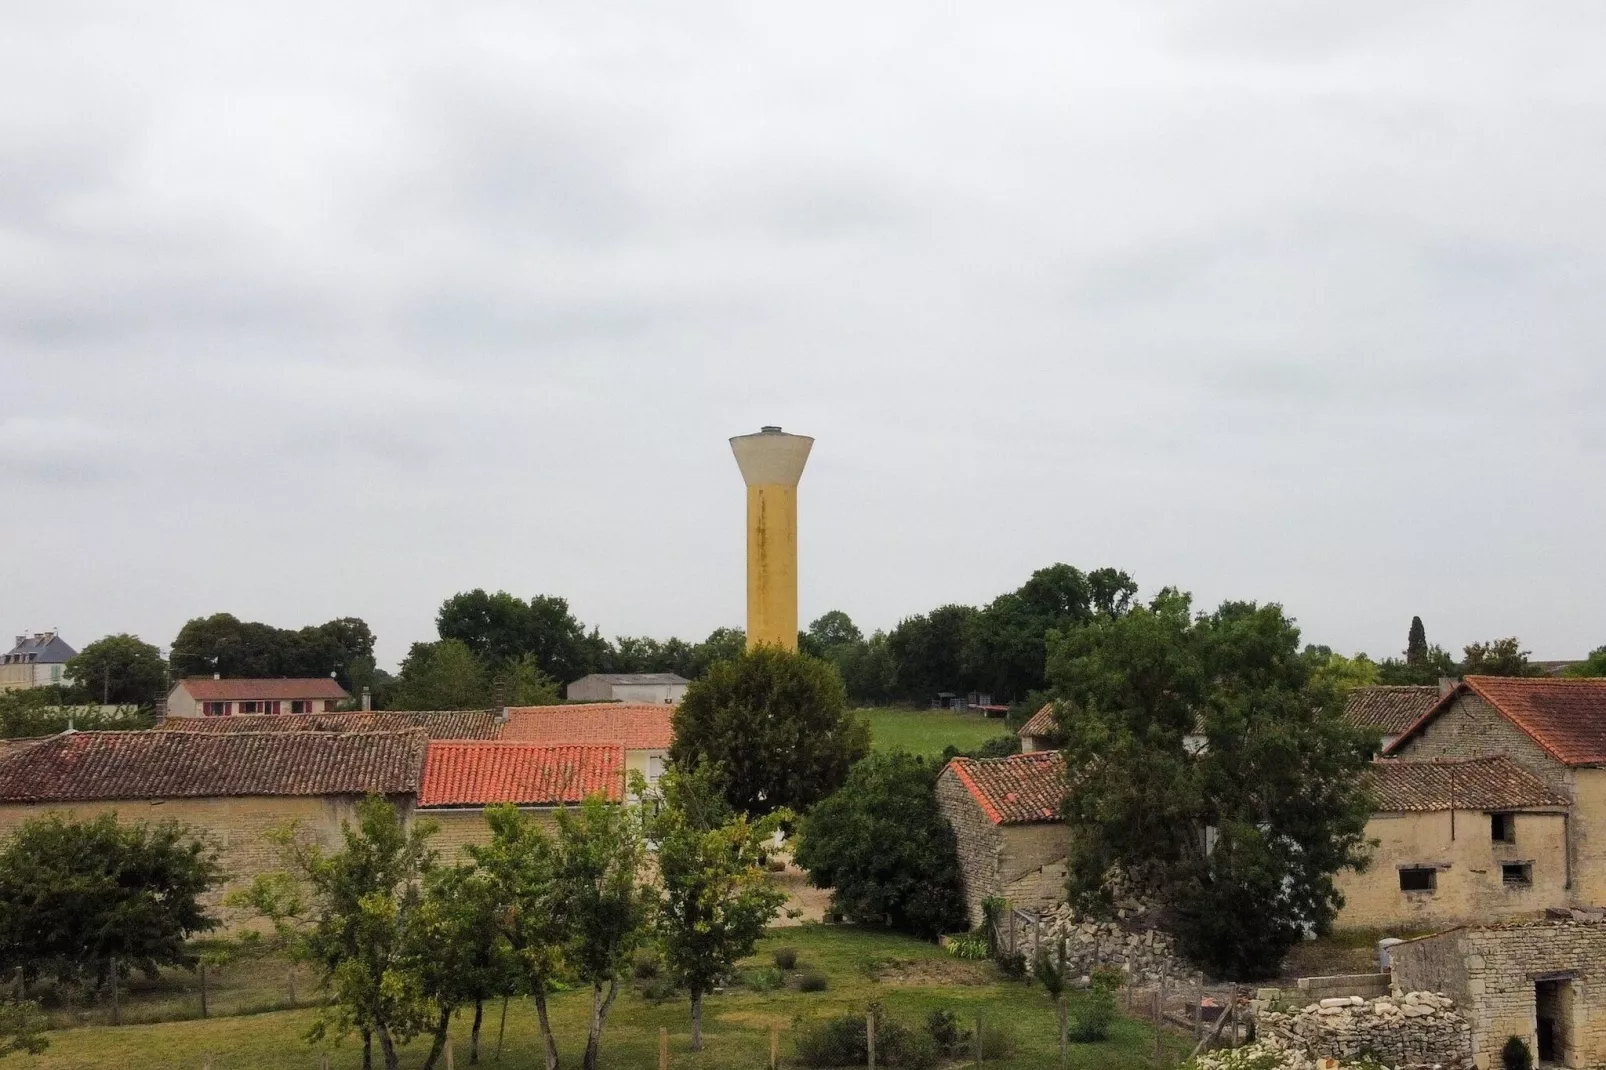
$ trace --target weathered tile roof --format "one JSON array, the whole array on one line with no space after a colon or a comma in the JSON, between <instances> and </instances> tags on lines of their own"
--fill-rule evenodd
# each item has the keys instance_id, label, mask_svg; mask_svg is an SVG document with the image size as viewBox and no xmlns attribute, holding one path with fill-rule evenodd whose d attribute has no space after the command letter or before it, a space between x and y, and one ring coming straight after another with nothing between
<instances>
[{"instance_id":1,"label":"weathered tile roof","mask_svg":"<svg viewBox=\"0 0 1606 1070\"><path fill-rule=\"evenodd\" d=\"M419 790L428 740L422 732L319 734L136 732L69 732L0 749L0 802L57 802L240 796L406 794Z\"/></svg>"},{"instance_id":2,"label":"weathered tile roof","mask_svg":"<svg viewBox=\"0 0 1606 1070\"><path fill-rule=\"evenodd\" d=\"M664 750L670 747L673 737L672 719L675 707L665 704L594 703L535 707L511 707L499 738L505 741L533 742L551 745L619 744L630 750Z\"/></svg>"},{"instance_id":3,"label":"weathered tile roof","mask_svg":"<svg viewBox=\"0 0 1606 1070\"><path fill-rule=\"evenodd\" d=\"M1468 676L1412 725L1388 749L1387 754L1399 753L1408 740L1461 696L1471 694L1481 697L1558 761L1571 766L1606 764L1606 678L1560 679Z\"/></svg>"},{"instance_id":4,"label":"weathered tile roof","mask_svg":"<svg viewBox=\"0 0 1606 1070\"><path fill-rule=\"evenodd\" d=\"M580 802L594 794L615 802L622 798L625 766L624 748L619 745L563 746L487 741L438 741L430 744L418 806L425 807L480 806L501 803L528 805L550 805Z\"/></svg>"},{"instance_id":5,"label":"weathered tile roof","mask_svg":"<svg viewBox=\"0 0 1606 1070\"><path fill-rule=\"evenodd\" d=\"M1441 696L1440 688L1430 685L1423 686L1408 685L1404 686L1369 686L1353 689L1347 697L1344 713L1347 720L1353 724L1377 729L1382 735L1396 735L1403 732L1437 704Z\"/></svg>"},{"instance_id":6,"label":"weathered tile roof","mask_svg":"<svg viewBox=\"0 0 1606 1070\"><path fill-rule=\"evenodd\" d=\"M261 715L237 715L221 717L167 717L157 726L158 730L206 733L307 732L359 732L421 730L431 739L495 739L501 728L499 710L410 711L387 711Z\"/></svg>"},{"instance_id":7,"label":"weathered tile roof","mask_svg":"<svg viewBox=\"0 0 1606 1070\"><path fill-rule=\"evenodd\" d=\"M245 679L215 679L202 677L184 679L179 684L197 701L281 700L294 699L326 699L339 700L349 698L350 694L332 678L324 677L295 679L289 678Z\"/></svg>"},{"instance_id":8,"label":"weathered tile roof","mask_svg":"<svg viewBox=\"0 0 1606 1070\"><path fill-rule=\"evenodd\" d=\"M615 685L658 685L689 684L690 680L675 673L593 673L574 682L578 683L592 679Z\"/></svg>"},{"instance_id":9,"label":"weathered tile roof","mask_svg":"<svg viewBox=\"0 0 1606 1070\"><path fill-rule=\"evenodd\" d=\"M1054 714L1054 704L1051 702L1046 704L1039 710L1019 729L1017 734L1022 737L1031 737L1050 738L1059 733Z\"/></svg>"},{"instance_id":10,"label":"weathered tile roof","mask_svg":"<svg viewBox=\"0 0 1606 1070\"><path fill-rule=\"evenodd\" d=\"M946 768L954 774L995 825L1040 823L1058 821L1066 789L1064 756L1058 751L1042 751L991 759L953 758Z\"/></svg>"},{"instance_id":11,"label":"weathered tile roof","mask_svg":"<svg viewBox=\"0 0 1606 1070\"><path fill-rule=\"evenodd\" d=\"M1569 805L1568 798L1503 754L1469 758L1389 759L1375 761L1370 769L1379 812L1428 812L1454 809L1495 811L1563 808Z\"/></svg>"}]
</instances>

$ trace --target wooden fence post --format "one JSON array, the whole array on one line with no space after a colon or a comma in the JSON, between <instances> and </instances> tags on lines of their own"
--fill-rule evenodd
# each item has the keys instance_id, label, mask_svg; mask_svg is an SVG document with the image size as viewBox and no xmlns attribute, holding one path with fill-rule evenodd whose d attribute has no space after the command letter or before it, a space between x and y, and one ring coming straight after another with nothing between
<instances>
[{"instance_id":1,"label":"wooden fence post","mask_svg":"<svg viewBox=\"0 0 1606 1070\"><path fill-rule=\"evenodd\" d=\"M772 1023L770 1034L770 1066L769 1070L778 1070L779 1064L779 1027Z\"/></svg>"},{"instance_id":2,"label":"wooden fence post","mask_svg":"<svg viewBox=\"0 0 1606 1070\"><path fill-rule=\"evenodd\" d=\"M111 974L111 987L112 1025L120 1025L119 984L118 961L117 956L112 956L110 960Z\"/></svg>"},{"instance_id":3,"label":"wooden fence post","mask_svg":"<svg viewBox=\"0 0 1606 1070\"><path fill-rule=\"evenodd\" d=\"M1204 987L1204 974L1200 972L1195 992L1194 1007L1195 1028L1194 1032L1196 1041L1202 1037L1204 1032L1203 1013Z\"/></svg>"},{"instance_id":4,"label":"wooden fence post","mask_svg":"<svg viewBox=\"0 0 1606 1070\"><path fill-rule=\"evenodd\" d=\"M669 1062L668 1031L666 1027L660 1027L659 1034L659 1070L668 1070Z\"/></svg>"},{"instance_id":5,"label":"wooden fence post","mask_svg":"<svg viewBox=\"0 0 1606 1070\"><path fill-rule=\"evenodd\" d=\"M1167 976L1167 968L1163 963L1155 996L1155 1016L1154 1020L1155 1036L1155 1056L1156 1066L1160 1064L1162 1056L1162 1032L1164 1017L1164 1005Z\"/></svg>"},{"instance_id":6,"label":"wooden fence post","mask_svg":"<svg viewBox=\"0 0 1606 1070\"><path fill-rule=\"evenodd\" d=\"M297 1001L295 986L295 968L292 964L287 971L287 978L290 1007L296 1007Z\"/></svg>"},{"instance_id":7,"label":"wooden fence post","mask_svg":"<svg viewBox=\"0 0 1606 1070\"><path fill-rule=\"evenodd\" d=\"M983 1030L983 1022L979 1015L975 1021L975 1029L974 1038L976 1062L976 1066L977 1070L981 1070L983 1063L983 1042L982 1038Z\"/></svg>"},{"instance_id":8,"label":"wooden fence post","mask_svg":"<svg viewBox=\"0 0 1606 1070\"><path fill-rule=\"evenodd\" d=\"M201 1016L204 1020L209 1017L207 963L203 957L199 964Z\"/></svg>"},{"instance_id":9,"label":"wooden fence post","mask_svg":"<svg viewBox=\"0 0 1606 1070\"><path fill-rule=\"evenodd\" d=\"M875 1016L873 1010L866 1012L868 1069L875 1070L876 1062L876 1047Z\"/></svg>"},{"instance_id":10,"label":"wooden fence post","mask_svg":"<svg viewBox=\"0 0 1606 1070\"><path fill-rule=\"evenodd\" d=\"M453 1047L449 1037L444 1048L446 1070L455 1070L454 1062Z\"/></svg>"},{"instance_id":11,"label":"wooden fence post","mask_svg":"<svg viewBox=\"0 0 1606 1070\"><path fill-rule=\"evenodd\" d=\"M321 1057L320 1064L320 1070L329 1070L329 1060L328 1053L324 1052Z\"/></svg>"},{"instance_id":12,"label":"wooden fence post","mask_svg":"<svg viewBox=\"0 0 1606 1070\"><path fill-rule=\"evenodd\" d=\"M497 1045L495 1057L495 1061L500 1062L502 1055L503 1042L509 999L505 994L504 998L498 1034Z\"/></svg>"}]
</instances>

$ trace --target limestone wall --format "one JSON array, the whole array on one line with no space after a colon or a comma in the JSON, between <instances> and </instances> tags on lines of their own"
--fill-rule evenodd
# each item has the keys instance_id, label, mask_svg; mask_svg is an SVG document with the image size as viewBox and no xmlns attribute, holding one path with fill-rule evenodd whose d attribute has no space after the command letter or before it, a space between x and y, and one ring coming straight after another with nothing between
<instances>
[{"instance_id":1,"label":"limestone wall","mask_svg":"<svg viewBox=\"0 0 1606 1070\"><path fill-rule=\"evenodd\" d=\"M950 767L940 775L935 789L939 809L955 833L959 861L964 880L966 901L971 926L980 925L984 917L981 904L984 899L1002 894L1003 885L999 878L999 857L1003 844L1002 829L992 823Z\"/></svg>"},{"instance_id":2,"label":"limestone wall","mask_svg":"<svg viewBox=\"0 0 1606 1070\"><path fill-rule=\"evenodd\" d=\"M1396 996L1384 996L1369 1000L1358 997L1333 997L1310 1003L1298 1011L1283 1012L1263 1007L1255 1007L1258 1031L1280 1037L1292 1047L1319 1058L1353 1061L1367 1056L1388 1066L1420 1066L1469 1067L1474 1065L1469 1024L1449 997L1429 992L1411 992Z\"/></svg>"}]
</instances>

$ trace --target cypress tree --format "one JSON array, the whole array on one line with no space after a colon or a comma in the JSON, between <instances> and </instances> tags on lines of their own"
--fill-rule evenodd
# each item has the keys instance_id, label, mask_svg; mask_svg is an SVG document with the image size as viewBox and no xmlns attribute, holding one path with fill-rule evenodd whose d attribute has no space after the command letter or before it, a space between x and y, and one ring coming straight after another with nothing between
<instances>
[{"instance_id":1,"label":"cypress tree","mask_svg":"<svg viewBox=\"0 0 1606 1070\"><path fill-rule=\"evenodd\" d=\"M1428 652L1428 647L1425 635L1425 629L1420 616L1413 616L1409 631L1407 647L1405 652L1407 665L1418 666L1425 662Z\"/></svg>"}]
</instances>

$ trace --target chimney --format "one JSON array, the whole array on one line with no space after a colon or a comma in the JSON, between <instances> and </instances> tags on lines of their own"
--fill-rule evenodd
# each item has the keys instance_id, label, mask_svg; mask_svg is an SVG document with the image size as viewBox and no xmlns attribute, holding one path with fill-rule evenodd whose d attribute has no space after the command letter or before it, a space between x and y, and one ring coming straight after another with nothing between
<instances>
[{"instance_id":1,"label":"chimney","mask_svg":"<svg viewBox=\"0 0 1606 1070\"><path fill-rule=\"evenodd\" d=\"M372 710L372 700L371 687L364 685L361 690L361 711L368 712Z\"/></svg>"},{"instance_id":2,"label":"chimney","mask_svg":"<svg viewBox=\"0 0 1606 1070\"><path fill-rule=\"evenodd\" d=\"M796 492L814 440L810 437L784 433L779 426L764 426L759 433L729 439L747 489L747 649L766 644L796 651L798 628L797 583L797 517Z\"/></svg>"},{"instance_id":3,"label":"chimney","mask_svg":"<svg viewBox=\"0 0 1606 1070\"><path fill-rule=\"evenodd\" d=\"M220 673L214 671L212 678L215 680L221 680Z\"/></svg>"},{"instance_id":4,"label":"chimney","mask_svg":"<svg viewBox=\"0 0 1606 1070\"><path fill-rule=\"evenodd\" d=\"M1446 696L1451 693L1460 682L1460 678L1450 677L1440 677L1438 681L1440 697Z\"/></svg>"}]
</instances>

